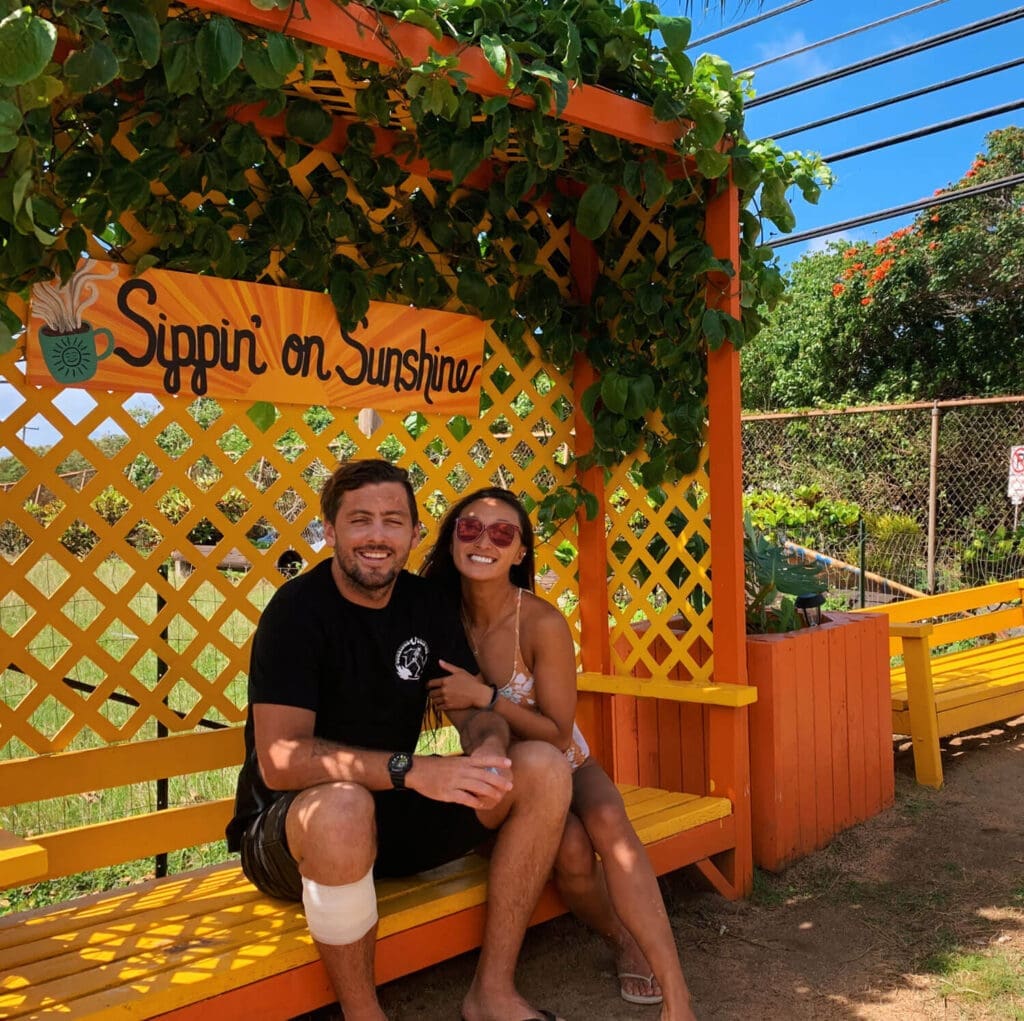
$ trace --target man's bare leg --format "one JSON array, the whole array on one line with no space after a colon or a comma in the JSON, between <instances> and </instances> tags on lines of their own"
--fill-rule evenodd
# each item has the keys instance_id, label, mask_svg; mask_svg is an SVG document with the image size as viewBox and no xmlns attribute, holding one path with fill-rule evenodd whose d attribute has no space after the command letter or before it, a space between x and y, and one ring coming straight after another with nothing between
<instances>
[{"instance_id":1,"label":"man's bare leg","mask_svg":"<svg viewBox=\"0 0 1024 1021\"><path fill-rule=\"evenodd\" d=\"M366 875L374 862L376 845L373 797L364 787L349 783L332 783L310 788L297 795L289 810L286 825L289 848L303 876L326 886L339 886L355 883ZM378 1001L374 977L374 960L377 929L376 924L355 943L338 946L314 941L347 1021L386 1021Z\"/></svg>"},{"instance_id":2,"label":"man's bare leg","mask_svg":"<svg viewBox=\"0 0 1024 1021\"><path fill-rule=\"evenodd\" d=\"M466 1021L520 1021L538 1013L515 989L514 973L528 923L553 866L571 796L571 779L565 755L546 742L523 742L513 744L508 753L512 761L513 789L498 808L479 815L485 825L500 828L490 862L487 912L482 949L474 979L461 1007Z\"/></svg>"}]
</instances>

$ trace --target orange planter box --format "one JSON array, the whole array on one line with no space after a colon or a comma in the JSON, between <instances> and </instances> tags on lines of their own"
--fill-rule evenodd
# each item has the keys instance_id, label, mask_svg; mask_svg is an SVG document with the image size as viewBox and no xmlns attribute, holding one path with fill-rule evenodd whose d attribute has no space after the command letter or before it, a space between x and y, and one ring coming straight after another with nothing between
<instances>
[{"instance_id":1,"label":"orange planter box","mask_svg":"<svg viewBox=\"0 0 1024 1021\"><path fill-rule=\"evenodd\" d=\"M881 615L830 613L827 623L787 634L748 636L746 644L749 682L758 688L758 700L750 708L751 789L754 863L774 872L816 849L826 846L835 834L884 810L894 802L894 773L891 728L888 635L887 620Z\"/></svg>"}]
</instances>

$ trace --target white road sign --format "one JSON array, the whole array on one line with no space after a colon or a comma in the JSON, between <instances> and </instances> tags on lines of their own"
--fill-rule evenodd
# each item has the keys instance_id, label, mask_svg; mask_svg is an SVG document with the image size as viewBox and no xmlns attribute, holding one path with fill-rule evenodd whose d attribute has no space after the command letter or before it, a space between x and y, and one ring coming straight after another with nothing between
<instances>
[{"instance_id":1,"label":"white road sign","mask_svg":"<svg viewBox=\"0 0 1024 1021\"><path fill-rule=\"evenodd\" d=\"M1015 446L1011 447L1007 495L1015 506L1024 502L1024 446Z\"/></svg>"}]
</instances>

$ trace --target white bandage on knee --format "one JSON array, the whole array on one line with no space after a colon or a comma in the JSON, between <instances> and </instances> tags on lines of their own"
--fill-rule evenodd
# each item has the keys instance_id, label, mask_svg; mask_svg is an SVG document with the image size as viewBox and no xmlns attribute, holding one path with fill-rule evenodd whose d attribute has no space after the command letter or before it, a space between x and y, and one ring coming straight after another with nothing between
<instances>
[{"instance_id":1,"label":"white bandage on knee","mask_svg":"<svg viewBox=\"0 0 1024 1021\"><path fill-rule=\"evenodd\" d=\"M377 899L371 868L363 878L351 884L336 886L322 885L306 877L302 877L304 908L308 926L313 939L320 943L337 946L353 944L363 937L378 921Z\"/></svg>"}]
</instances>

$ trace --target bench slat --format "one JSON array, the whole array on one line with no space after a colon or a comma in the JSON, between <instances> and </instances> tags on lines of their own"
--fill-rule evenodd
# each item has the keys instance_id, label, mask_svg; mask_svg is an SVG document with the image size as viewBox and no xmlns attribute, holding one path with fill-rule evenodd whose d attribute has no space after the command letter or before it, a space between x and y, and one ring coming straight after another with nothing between
<instances>
[{"instance_id":1,"label":"bench slat","mask_svg":"<svg viewBox=\"0 0 1024 1021\"><path fill-rule=\"evenodd\" d=\"M49 859L47 877L64 876L222 839L225 826L233 815L234 801L231 797L198 804L172 808L128 818L92 824L38 837L36 842L45 849Z\"/></svg>"},{"instance_id":2,"label":"bench slat","mask_svg":"<svg viewBox=\"0 0 1024 1021\"><path fill-rule=\"evenodd\" d=\"M965 589L871 607L856 612L886 613L893 621L906 622L930 619L954 613L964 612L1020 599L1022 594L1022 581L1014 580L1005 582Z\"/></svg>"},{"instance_id":3,"label":"bench slat","mask_svg":"<svg viewBox=\"0 0 1024 1021\"><path fill-rule=\"evenodd\" d=\"M752 704L757 698L757 689L751 685L737 684L716 684L673 680L665 678L648 678L585 672L577 676L577 691L627 695L690 703L718 705L735 708Z\"/></svg>"},{"instance_id":4,"label":"bench slat","mask_svg":"<svg viewBox=\"0 0 1024 1021\"><path fill-rule=\"evenodd\" d=\"M1024 613L1019 605L989 612L975 614L935 624L929 638L929 646L934 649L949 644L995 634L1024 626Z\"/></svg>"},{"instance_id":5,"label":"bench slat","mask_svg":"<svg viewBox=\"0 0 1024 1021\"><path fill-rule=\"evenodd\" d=\"M171 735L167 737L90 749L42 755L0 763L0 806L13 805L229 767L238 767L244 756L243 732L239 725L216 731Z\"/></svg>"}]
</instances>

